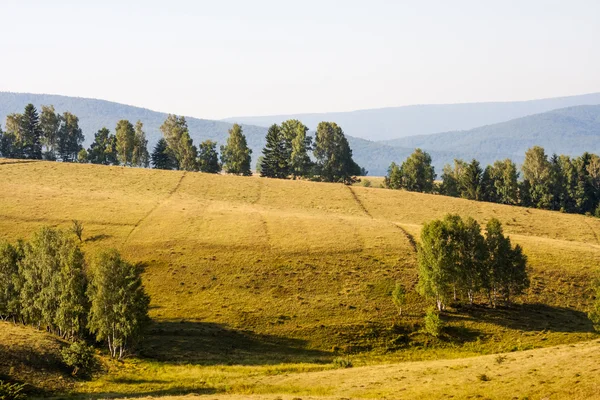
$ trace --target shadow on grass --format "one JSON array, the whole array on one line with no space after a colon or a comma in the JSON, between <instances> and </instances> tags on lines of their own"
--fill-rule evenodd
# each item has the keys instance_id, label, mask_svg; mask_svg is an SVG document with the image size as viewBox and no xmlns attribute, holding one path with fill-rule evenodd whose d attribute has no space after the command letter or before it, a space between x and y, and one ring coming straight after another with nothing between
<instances>
[{"instance_id":1,"label":"shadow on grass","mask_svg":"<svg viewBox=\"0 0 600 400\"><path fill-rule=\"evenodd\" d=\"M170 396L204 395L215 394L219 392L212 388L201 388L193 389L182 387L175 387L173 388L156 390L133 392L113 392L93 393L93 398L138 398ZM89 395L83 395L75 397L79 398L90 398Z\"/></svg>"},{"instance_id":2,"label":"shadow on grass","mask_svg":"<svg viewBox=\"0 0 600 400\"><path fill-rule=\"evenodd\" d=\"M87 238L83 241L88 242L94 242L99 241L110 238L111 236L112 235L104 234L99 234Z\"/></svg>"},{"instance_id":3,"label":"shadow on grass","mask_svg":"<svg viewBox=\"0 0 600 400\"><path fill-rule=\"evenodd\" d=\"M461 315L481 322L492 323L506 328L525 331L544 331L571 333L581 333L594 332L593 326L586 313L571 308L563 307L559 307L538 303L530 304L515 304L508 307L489 308L485 307L480 307L464 308L459 311ZM448 318L452 318L461 319L461 316L455 316L449 315Z\"/></svg>"},{"instance_id":4,"label":"shadow on grass","mask_svg":"<svg viewBox=\"0 0 600 400\"><path fill-rule=\"evenodd\" d=\"M306 348L306 340L288 338L231 329L222 324L184 321L180 322L170 321L159 321L153 323L144 340L144 344L140 351L140 356L166 362L182 362L200 365L274 365L284 363L329 363L333 357L332 353Z\"/></svg>"}]
</instances>

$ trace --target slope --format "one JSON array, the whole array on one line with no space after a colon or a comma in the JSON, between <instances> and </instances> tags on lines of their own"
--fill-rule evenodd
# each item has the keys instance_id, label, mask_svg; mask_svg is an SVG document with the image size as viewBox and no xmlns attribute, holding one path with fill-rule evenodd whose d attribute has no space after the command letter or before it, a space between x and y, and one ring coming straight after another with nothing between
<instances>
[{"instance_id":1,"label":"slope","mask_svg":"<svg viewBox=\"0 0 600 400\"><path fill-rule=\"evenodd\" d=\"M548 111L555 109L579 105L593 105L600 104L600 93L593 93L584 95L514 102L493 102L479 103L417 105L332 113L296 114L269 116L256 116L228 118L224 121L234 121L261 126L268 126L290 118L302 120L311 129L315 129L319 121L335 121L342 126L348 135L370 140L388 140L408 136L430 134L441 132L470 129L480 126L498 123L525 116Z\"/></svg>"},{"instance_id":2,"label":"slope","mask_svg":"<svg viewBox=\"0 0 600 400\"><path fill-rule=\"evenodd\" d=\"M445 150L449 152L458 151L472 154L475 158L481 153L491 155L497 159L508 157L512 158L516 161L522 160L526 150L535 145L539 145L545 148L549 154L555 152L559 154L578 155L585 151L592 152L599 152L598 138L600 138L600 106L577 106L550 111L497 124L485 126L466 131L450 132L396 139L384 142L385 144L402 147L419 147L433 151Z\"/></svg>"}]
</instances>

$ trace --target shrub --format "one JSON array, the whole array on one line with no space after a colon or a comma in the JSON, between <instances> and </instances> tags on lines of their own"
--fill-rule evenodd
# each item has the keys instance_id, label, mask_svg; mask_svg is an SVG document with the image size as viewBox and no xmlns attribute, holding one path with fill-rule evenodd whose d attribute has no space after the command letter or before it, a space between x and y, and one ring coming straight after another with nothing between
<instances>
[{"instance_id":1,"label":"shrub","mask_svg":"<svg viewBox=\"0 0 600 400\"><path fill-rule=\"evenodd\" d=\"M94 353L92 348L82 341L73 342L69 347L61 348L61 355L64 363L68 366L73 368L72 375L76 375L80 371L87 375L93 367L94 363Z\"/></svg>"},{"instance_id":2,"label":"shrub","mask_svg":"<svg viewBox=\"0 0 600 400\"><path fill-rule=\"evenodd\" d=\"M365 187L371 187L372 185L371 181L368 179L363 179L361 183L362 186Z\"/></svg>"},{"instance_id":3,"label":"shrub","mask_svg":"<svg viewBox=\"0 0 600 400\"><path fill-rule=\"evenodd\" d=\"M76 235L80 242L82 242L83 225L80 221L76 220L72 220L72 225L70 229L71 232Z\"/></svg>"},{"instance_id":4,"label":"shrub","mask_svg":"<svg viewBox=\"0 0 600 400\"><path fill-rule=\"evenodd\" d=\"M486 382L492 380L485 374L480 374L477 376L478 380L479 380L483 382Z\"/></svg>"},{"instance_id":5,"label":"shrub","mask_svg":"<svg viewBox=\"0 0 600 400\"><path fill-rule=\"evenodd\" d=\"M424 319L424 332L434 337L439 337L444 327L444 323L440 318L438 313L433 307L428 309Z\"/></svg>"},{"instance_id":6,"label":"shrub","mask_svg":"<svg viewBox=\"0 0 600 400\"><path fill-rule=\"evenodd\" d=\"M19 400L26 399L27 397L24 392L25 386L24 384L13 383L5 382L0 380L0 400Z\"/></svg>"},{"instance_id":7,"label":"shrub","mask_svg":"<svg viewBox=\"0 0 600 400\"><path fill-rule=\"evenodd\" d=\"M350 357L336 357L333 361L333 363L336 367L341 368L352 368L353 366L352 361L348 358Z\"/></svg>"}]
</instances>

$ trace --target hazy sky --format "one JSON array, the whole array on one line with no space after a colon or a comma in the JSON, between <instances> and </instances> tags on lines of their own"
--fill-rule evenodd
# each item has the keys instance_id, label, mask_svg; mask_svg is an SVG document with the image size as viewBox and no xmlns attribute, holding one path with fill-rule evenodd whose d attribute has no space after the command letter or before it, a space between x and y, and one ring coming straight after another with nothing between
<instances>
[{"instance_id":1,"label":"hazy sky","mask_svg":"<svg viewBox=\"0 0 600 400\"><path fill-rule=\"evenodd\" d=\"M146 1L86 0L21 1L0 0L0 91L47 93L98 98L203 118L288 113L338 111L422 103L445 103L527 99L600 92L600 0L589 0L409 1L375 0L353 1L314 0L290 1L278 0Z\"/></svg>"}]
</instances>

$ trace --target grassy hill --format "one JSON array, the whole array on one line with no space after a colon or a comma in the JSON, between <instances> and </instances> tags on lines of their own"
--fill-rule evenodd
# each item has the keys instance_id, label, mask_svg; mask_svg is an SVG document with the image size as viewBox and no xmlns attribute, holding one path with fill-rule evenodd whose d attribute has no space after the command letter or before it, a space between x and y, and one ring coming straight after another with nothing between
<instances>
[{"instance_id":1,"label":"grassy hill","mask_svg":"<svg viewBox=\"0 0 600 400\"><path fill-rule=\"evenodd\" d=\"M0 159L0 239L26 238L42 225L68 227L73 219L84 221L84 249L89 257L101 248L116 247L129 259L145 264L144 283L152 299L151 317L154 321L137 359L112 366L109 373L98 380L77 385L74 391L120 396L133 394L160 395L197 392L260 393L262 386L256 383L264 376L330 370L333 357L348 354L356 366L405 361L463 357L567 344L598 338L585 314L591 294L587 287L600 261L600 219L400 191L306 182L100 166ZM450 212L473 216L482 224L492 217L500 218L514 242L522 244L531 264L532 287L513 308L488 309L483 307L453 309L444 317L449 325L443 338L434 340L418 332L424 309L430 304L411 291L403 318L398 317L389 295L397 280L412 288L417 282L415 245L422 223ZM301 383L293 382L284 387L292 388Z\"/></svg>"},{"instance_id":2,"label":"grassy hill","mask_svg":"<svg viewBox=\"0 0 600 400\"><path fill-rule=\"evenodd\" d=\"M459 130L466 130L486 125L499 123L526 116L545 112L556 109L581 105L600 105L600 93L526 101L504 102L490 102L455 104L440 104L418 105L340 112L239 117L229 118L225 120L231 122L235 121L254 125L267 127L274 123L278 123L290 118L303 120L310 129L316 129L317 124L321 121L335 121L342 126L347 134L354 137L376 141L381 140L389 140L408 136L432 134L443 132Z\"/></svg>"},{"instance_id":3,"label":"grassy hill","mask_svg":"<svg viewBox=\"0 0 600 400\"><path fill-rule=\"evenodd\" d=\"M599 137L600 139L600 105L595 106L579 106L560 109L521 118L497 124L485 126L466 131L450 132L410 137L386 141L385 144L406 148L419 147L434 151L460 152L476 156L483 153L482 161L488 162L485 158L499 159L509 157L516 161L522 161L526 150L535 145L543 146L550 155L554 152L559 154L578 155L586 151L600 153Z\"/></svg>"}]
</instances>

